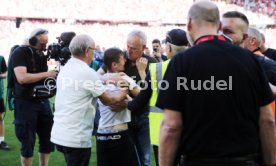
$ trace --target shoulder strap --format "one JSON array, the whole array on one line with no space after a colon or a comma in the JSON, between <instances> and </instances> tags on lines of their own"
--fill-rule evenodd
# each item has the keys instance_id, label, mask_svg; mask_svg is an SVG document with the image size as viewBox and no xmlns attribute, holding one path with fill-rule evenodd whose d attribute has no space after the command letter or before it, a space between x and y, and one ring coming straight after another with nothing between
<instances>
[{"instance_id":1,"label":"shoulder strap","mask_svg":"<svg viewBox=\"0 0 276 166\"><path fill-rule=\"evenodd\" d=\"M34 54L33 50L29 47L31 46L24 46L26 47L30 50L32 58L32 61L31 59L33 66L33 72L36 72L36 67Z\"/></svg>"},{"instance_id":2,"label":"shoulder strap","mask_svg":"<svg viewBox=\"0 0 276 166\"><path fill-rule=\"evenodd\" d=\"M3 56L0 56L0 73L2 73L1 70L2 66L2 62L4 58Z\"/></svg>"}]
</instances>

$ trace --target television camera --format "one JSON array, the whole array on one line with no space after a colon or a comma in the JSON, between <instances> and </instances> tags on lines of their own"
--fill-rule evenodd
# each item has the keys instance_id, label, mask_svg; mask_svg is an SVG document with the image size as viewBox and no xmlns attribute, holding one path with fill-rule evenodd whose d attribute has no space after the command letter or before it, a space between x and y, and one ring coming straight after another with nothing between
<instances>
[{"instance_id":1,"label":"television camera","mask_svg":"<svg viewBox=\"0 0 276 166\"><path fill-rule=\"evenodd\" d=\"M46 55L49 59L53 59L59 62L61 66L64 66L69 59L71 58L71 54L69 49L69 45L71 41L76 34L75 32L64 32L59 36L61 37L57 37L58 41L58 43L53 43L48 45L47 51L47 55Z\"/></svg>"}]
</instances>

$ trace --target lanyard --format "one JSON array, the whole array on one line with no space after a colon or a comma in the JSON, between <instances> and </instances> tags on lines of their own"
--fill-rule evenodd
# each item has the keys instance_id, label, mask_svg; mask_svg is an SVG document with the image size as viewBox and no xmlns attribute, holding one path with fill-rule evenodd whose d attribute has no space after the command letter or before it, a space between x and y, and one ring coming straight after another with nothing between
<instances>
[{"instance_id":1,"label":"lanyard","mask_svg":"<svg viewBox=\"0 0 276 166\"><path fill-rule=\"evenodd\" d=\"M213 35L209 35L207 36L203 36L198 39L195 41L195 45L199 44L203 42L214 40L228 41L224 36L220 35L220 36Z\"/></svg>"}]
</instances>

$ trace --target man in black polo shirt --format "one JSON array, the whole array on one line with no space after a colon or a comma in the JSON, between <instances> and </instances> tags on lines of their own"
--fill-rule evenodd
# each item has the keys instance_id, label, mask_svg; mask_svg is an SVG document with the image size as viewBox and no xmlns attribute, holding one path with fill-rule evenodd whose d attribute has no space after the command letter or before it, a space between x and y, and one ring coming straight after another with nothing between
<instances>
[{"instance_id":1,"label":"man in black polo shirt","mask_svg":"<svg viewBox=\"0 0 276 166\"><path fill-rule=\"evenodd\" d=\"M132 31L128 34L127 41L127 59L125 65L125 73L129 76L133 78L137 82L144 80L148 71L148 63L155 63L156 61L155 59L144 54L143 52L146 47L147 39L145 34L141 31ZM138 114L133 112L131 116L131 121L129 124L129 128L132 134L135 144L137 148L139 158L142 166L150 166L150 149L149 126L149 121L148 117L149 111L146 105L142 110L138 111ZM146 63L139 62L141 57L143 58L142 61L148 61L147 65L145 66Z\"/></svg>"},{"instance_id":2,"label":"man in black polo shirt","mask_svg":"<svg viewBox=\"0 0 276 166\"><path fill-rule=\"evenodd\" d=\"M50 141L50 134L53 123L53 116L48 99L39 99L33 98L32 92L36 85L43 85L46 78L55 78L57 74L55 71L48 71L47 62L47 58L42 51L44 51L48 42L48 31L43 29L36 29L31 34L29 40L30 46L22 46L15 49L12 53L10 61L12 76L14 81L13 87L14 91L13 92L15 99L14 119L15 129L15 133L18 139L21 143L21 164L25 166L32 166L34 147L37 133L39 140L39 164L47 166L50 154L54 149L54 145Z\"/></svg>"},{"instance_id":3,"label":"man in black polo shirt","mask_svg":"<svg viewBox=\"0 0 276 166\"><path fill-rule=\"evenodd\" d=\"M275 86L276 84L276 62L266 57L261 53L260 48L262 42L262 38L261 34L257 29L250 27L248 30L248 37L245 41L243 46L255 54L257 59L258 59L263 68L270 83Z\"/></svg>"},{"instance_id":4,"label":"man in black polo shirt","mask_svg":"<svg viewBox=\"0 0 276 166\"><path fill-rule=\"evenodd\" d=\"M262 37L262 44L260 48L261 49L260 51L266 56L275 61L276 61L276 50L271 48L267 48L265 45L265 37L263 33L261 33Z\"/></svg>"},{"instance_id":5,"label":"man in black polo shirt","mask_svg":"<svg viewBox=\"0 0 276 166\"><path fill-rule=\"evenodd\" d=\"M199 1L190 8L188 15L188 21L187 26L189 35L190 43L196 45L182 53L178 54L170 61L164 80L168 81L169 87L167 90L161 90L158 97L157 106L165 109L164 118L161 128L160 137L160 165L172 165L178 150L185 156L185 166L197 166L201 165L222 166L228 165L235 166L245 166L254 165L254 156L258 151L261 142L262 150L265 164L271 165L276 163L275 155L276 153L276 136L274 122L269 104L274 100L267 81L259 64L252 54L248 51L234 45L229 42L222 36L216 36L220 24L219 15L219 11L216 5L208 1Z\"/></svg>"}]
</instances>

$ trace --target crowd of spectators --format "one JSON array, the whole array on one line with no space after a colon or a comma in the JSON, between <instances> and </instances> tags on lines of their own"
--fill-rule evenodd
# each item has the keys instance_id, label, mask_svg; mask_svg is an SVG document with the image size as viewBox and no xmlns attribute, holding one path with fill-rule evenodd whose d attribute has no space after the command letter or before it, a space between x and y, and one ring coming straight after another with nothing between
<instances>
[{"instance_id":1,"label":"crowd of spectators","mask_svg":"<svg viewBox=\"0 0 276 166\"><path fill-rule=\"evenodd\" d=\"M186 17L185 13L191 5L194 0L157 0L153 1L143 0L134 1L124 0L112 0L108 1L96 0L91 1L87 0L80 1L74 0L67 1L65 0L13 0L14 1L7 0L2 0L0 8L0 16L31 18L47 18L68 19L93 20L129 21L158 22L166 22L181 23L186 22ZM212 0L216 2L221 10L225 10L234 9L239 11L247 10L247 14L252 16L249 17L257 20L260 16L253 15L252 14L253 12L268 16L276 21L276 0Z\"/></svg>"},{"instance_id":2,"label":"crowd of spectators","mask_svg":"<svg viewBox=\"0 0 276 166\"><path fill-rule=\"evenodd\" d=\"M26 34L30 34L30 30L36 28L42 27L49 30L49 43L57 43L57 38L63 31L73 31L79 34L85 33L91 35L96 40L96 44L106 48L111 47L118 47L125 50L126 45L125 40L126 42L127 34L128 32L134 29L138 29L143 31L147 34L148 40L148 46L151 46L151 41L156 38L163 40L166 32L174 28L186 29L183 27L173 25L161 26L144 26L132 24L131 23L114 25L104 24L94 23L96 24L80 24L82 23L70 24L59 23L43 22L37 21L35 22L26 20L21 23L20 28L15 28L15 21L4 20L0 20L0 43L1 47L0 54L7 56L11 47L16 44L22 44L25 38L27 38Z\"/></svg>"},{"instance_id":3,"label":"crowd of spectators","mask_svg":"<svg viewBox=\"0 0 276 166\"><path fill-rule=\"evenodd\" d=\"M155 1L141 0L136 1L122 0L112 0L108 1L96 0L91 1L89 0L83 0L81 1L73 0L68 1L66 0L12 0L14 1L7 0L2 0L0 8L0 16L30 17L39 18L70 18L74 19L97 20L112 20L116 21L121 20L144 21L159 21L171 19L175 21L179 19L183 20L185 14L182 10L187 11L189 6L191 6L193 0L173 0L175 1L167 0L159 0Z\"/></svg>"},{"instance_id":4,"label":"crowd of spectators","mask_svg":"<svg viewBox=\"0 0 276 166\"><path fill-rule=\"evenodd\" d=\"M124 49L125 46L126 34L133 29L139 29L145 32L148 37L149 42L156 38L162 40L165 33L173 28L181 28L185 29L184 25L187 19L185 13L192 4L194 0L173 0L151 1L141 0L137 1L119 0L106 1L96 0L91 1L87 0L80 2L73 0L69 1L61 0L38 0L34 1L26 0L2 0L0 7L0 43L1 47L0 54L7 56L11 47L15 44L21 44L30 30L38 27L42 27L49 30L49 43L57 42L56 37L65 31L74 31L78 34L83 33L87 33L94 38L98 45L106 48L115 46ZM267 29L265 25L273 24L272 18L259 13L254 13L249 10L244 10L244 8L253 9L253 2L260 6L265 6L261 4L269 4L275 11L275 0L270 1L266 0L261 0L257 1L247 0L243 1L239 0L215 0L218 6L221 14L231 10L239 11L245 13L249 19L251 25L258 27L266 35L268 47L276 48L276 42L272 38L276 33L276 29ZM115 22L125 21L125 24L117 24L89 23L77 22L73 20L92 20L96 21L107 20ZM65 22L59 21L55 22L31 20L25 18L49 18L61 20L64 18ZM24 18L19 28L15 28L15 20L13 17L20 17ZM144 26L133 23L137 22L149 22L157 22L148 26ZM174 23L174 25L162 24L166 22ZM266 11L272 11L271 8ZM152 45L148 43L149 48ZM260 11L264 11L262 7ZM1 17L6 19L1 20ZM10 20L6 18L13 18Z\"/></svg>"},{"instance_id":5,"label":"crowd of spectators","mask_svg":"<svg viewBox=\"0 0 276 166\"><path fill-rule=\"evenodd\" d=\"M275 20L276 20L276 0L225 0L229 3L231 3L244 7L245 10L249 10L255 13L259 13L267 15Z\"/></svg>"},{"instance_id":6,"label":"crowd of spectators","mask_svg":"<svg viewBox=\"0 0 276 166\"><path fill-rule=\"evenodd\" d=\"M276 24L275 23L276 18L269 17L269 16L263 13L252 10L250 10L246 7L250 4L248 3L243 3L246 1L242 0L243 1L237 0L217 0L216 3L218 6L220 10L221 15L222 14L228 11L238 11L244 13L247 17L249 19L250 25L260 26Z\"/></svg>"}]
</instances>

